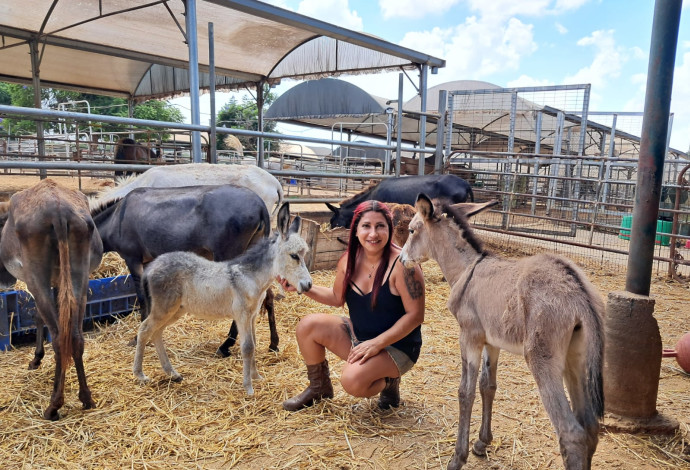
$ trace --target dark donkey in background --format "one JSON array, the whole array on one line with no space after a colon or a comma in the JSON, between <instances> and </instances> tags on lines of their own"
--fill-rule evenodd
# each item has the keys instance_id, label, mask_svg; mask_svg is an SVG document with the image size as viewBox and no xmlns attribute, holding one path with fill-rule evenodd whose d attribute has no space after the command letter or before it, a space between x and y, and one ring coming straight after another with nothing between
<instances>
[{"instance_id":1,"label":"dark donkey in background","mask_svg":"<svg viewBox=\"0 0 690 470\"><path fill-rule=\"evenodd\" d=\"M474 196L470 184L460 177L450 174L440 175L408 176L385 179L348 199L341 202L339 208L327 203L326 204L333 213L330 223L331 227L350 227L355 209L361 202L368 200L375 200L387 203L393 203L414 205L418 194L423 193L432 198L442 198L454 203L466 202L467 200L474 201Z\"/></svg>"},{"instance_id":2,"label":"dark donkey in background","mask_svg":"<svg viewBox=\"0 0 690 470\"><path fill-rule=\"evenodd\" d=\"M214 261L227 261L243 253L252 245L270 234L270 219L265 203L257 194L248 189L232 185L194 186L167 188L135 188L123 198L92 208L92 215L103 241L104 251L116 251L125 260L134 281L143 320L148 315L148 307L140 283L144 265L163 254L175 251L189 251ZM273 292L269 289L264 306L267 310L271 335L270 350L278 350L278 339L273 308ZM237 337L237 327L234 321L228 337L217 352L225 357L229 356L229 348L234 344Z\"/></svg>"},{"instance_id":3,"label":"dark donkey in background","mask_svg":"<svg viewBox=\"0 0 690 470\"><path fill-rule=\"evenodd\" d=\"M118 142L115 149L114 163L119 164L142 164L151 163L152 160L159 160L161 156L160 147L155 151L137 142L130 138L121 138ZM115 171L115 176L125 176L133 174L133 172L127 171Z\"/></svg>"},{"instance_id":4,"label":"dark donkey in background","mask_svg":"<svg viewBox=\"0 0 690 470\"><path fill-rule=\"evenodd\" d=\"M48 178L33 187L14 194L4 208L7 212L0 219L2 230L0 241L0 277L4 283L13 284L16 278L24 281L35 300L37 312L35 319L37 335L35 355L28 369L37 369L44 355L43 331L46 324L53 339L56 367L52 394L50 404L43 414L46 419L55 420L59 418L58 410L64 405L64 386L66 369L73 358L79 383L79 398L86 410L96 406L87 385L83 362L84 341L82 331L83 320L87 297L89 275L99 266L102 255L102 242L90 216L86 197L81 192L61 187ZM51 286L56 288L57 306L51 291Z\"/></svg>"}]
</instances>

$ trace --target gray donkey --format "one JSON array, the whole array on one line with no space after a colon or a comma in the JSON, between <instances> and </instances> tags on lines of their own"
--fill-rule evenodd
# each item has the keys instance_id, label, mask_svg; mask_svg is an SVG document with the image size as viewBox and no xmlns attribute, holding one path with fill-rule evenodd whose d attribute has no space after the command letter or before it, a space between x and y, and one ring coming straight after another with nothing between
<instances>
[{"instance_id":1,"label":"gray donkey","mask_svg":"<svg viewBox=\"0 0 690 470\"><path fill-rule=\"evenodd\" d=\"M416 202L417 213L409 225L410 235L402 251L401 260L407 267L431 258L437 261L445 277L452 287L447 306L459 321L462 373L459 391L459 422L455 453L447 469L457 470L468 462L470 420L480 362L483 366L480 381L482 404L482 423L472 452L482 457L492 439L491 424L492 403L496 392L496 371L500 349L523 355L534 377L545 408L558 436L562 458L567 470L589 469L598 441L599 422L604 410L602 367L604 342L603 327L603 300L581 271L572 261L555 255L541 254L516 260L505 259L485 251L470 227L468 218L494 205L496 201L480 204L456 204L435 209L429 198L421 193ZM564 380L568 388L572 411L563 386Z\"/></svg>"},{"instance_id":2,"label":"gray donkey","mask_svg":"<svg viewBox=\"0 0 690 470\"><path fill-rule=\"evenodd\" d=\"M304 260L308 246L300 236L301 218L297 216L289 227L289 203L284 203L277 215L278 231L268 238L263 238L242 255L229 261L213 262L189 252L173 252L161 255L148 265L142 277L142 285L149 301L150 313L139 327L133 370L135 376L142 384L150 380L142 371L143 353L148 340L152 340L165 373L174 381L179 381L183 378L172 366L166 353L162 335L165 328L176 321L185 313L211 320L231 318L236 321L241 339L241 352L243 360L243 385L248 395L253 395L252 379L261 379L256 367L255 357L255 321L267 290L277 275L287 279L301 293L309 290L313 284Z\"/></svg>"}]
</instances>

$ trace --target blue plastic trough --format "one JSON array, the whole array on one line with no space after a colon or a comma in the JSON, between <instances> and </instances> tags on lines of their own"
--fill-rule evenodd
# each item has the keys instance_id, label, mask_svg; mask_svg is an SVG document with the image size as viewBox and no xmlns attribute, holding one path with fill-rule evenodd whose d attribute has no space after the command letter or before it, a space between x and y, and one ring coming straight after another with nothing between
<instances>
[{"instance_id":1,"label":"blue plastic trough","mask_svg":"<svg viewBox=\"0 0 690 470\"><path fill-rule=\"evenodd\" d=\"M84 319L84 323L91 323L130 313L133 309L136 300L135 287L131 277L127 275L93 280L89 280L89 291ZM8 350L11 346L12 337L35 332L34 316L37 312L33 297L25 291L7 291L0 293L0 351Z\"/></svg>"}]
</instances>

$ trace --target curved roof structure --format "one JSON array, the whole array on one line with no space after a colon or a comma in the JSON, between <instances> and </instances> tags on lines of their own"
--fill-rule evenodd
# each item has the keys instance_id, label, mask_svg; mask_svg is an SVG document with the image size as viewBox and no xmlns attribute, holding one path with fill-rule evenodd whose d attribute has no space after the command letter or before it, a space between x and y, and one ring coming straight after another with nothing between
<instances>
[{"instance_id":1,"label":"curved roof structure","mask_svg":"<svg viewBox=\"0 0 690 470\"><path fill-rule=\"evenodd\" d=\"M139 99L168 96L189 91L188 74L189 51L186 43L196 38L201 87L209 86L209 22L214 24L214 56L217 88L235 88L264 81L273 83L285 78L313 78L346 73L369 73L389 69L445 66L445 61L365 34L352 31L255 0L105 0L83 2L68 0L0 0L0 80L32 84L31 44L37 54L42 86ZM196 30L185 31L185 4L196 5Z\"/></svg>"}]
</instances>

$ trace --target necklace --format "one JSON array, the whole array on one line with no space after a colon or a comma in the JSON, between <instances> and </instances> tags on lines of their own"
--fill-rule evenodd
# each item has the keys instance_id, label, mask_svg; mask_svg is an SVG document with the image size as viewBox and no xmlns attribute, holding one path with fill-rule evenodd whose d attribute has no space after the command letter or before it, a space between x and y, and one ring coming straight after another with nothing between
<instances>
[{"instance_id":1,"label":"necklace","mask_svg":"<svg viewBox=\"0 0 690 470\"><path fill-rule=\"evenodd\" d=\"M376 264L373 264L370 271L368 275L368 278L371 279L376 266L377 268L381 261L380 259Z\"/></svg>"}]
</instances>

